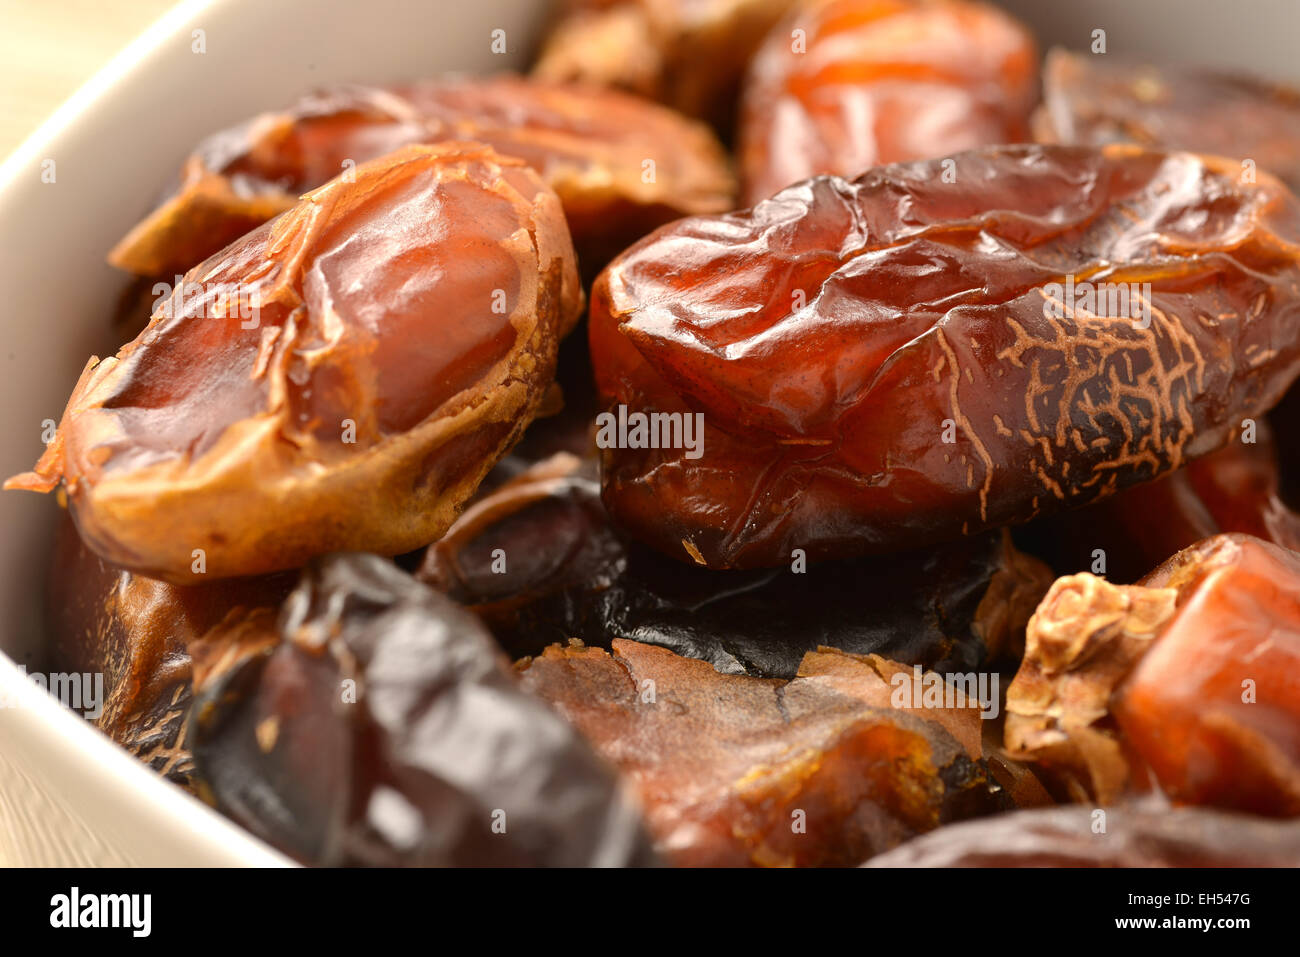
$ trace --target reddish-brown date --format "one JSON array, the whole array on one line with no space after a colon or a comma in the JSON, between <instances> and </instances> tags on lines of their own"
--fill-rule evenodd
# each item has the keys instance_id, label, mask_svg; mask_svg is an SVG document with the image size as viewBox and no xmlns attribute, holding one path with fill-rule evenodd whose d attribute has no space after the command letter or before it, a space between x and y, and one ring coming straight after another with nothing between
<instances>
[{"instance_id":1,"label":"reddish-brown date","mask_svg":"<svg viewBox=\"0 0 1300 957\"><path fill-rule=\"evenodd\" d=\"M746 77L740 127L739 159L745 204L752 204L797 181L825 172L852 178L877 165L943 156L975 147L1028 141L1030 115L1038 95L1037 49L1028 31L997 7L960 0L823 0L799 6L764 42Z\"/></svg>"},{"instance_id":2,"label":"reddish-brown date","mask_svg":"<svg viewBox=\"0 0 1300 957\"><path fill-rule=\"evenodd\" d=\"M907 709L892 707L892 677L902 667L875 656L853 656L825 648L805 656L797 677L790 682L720 674L708 664L632 641L615 640L611 650L554 646L522 666L522 684L562 712L616 768L639 797L660 851L681 866L769 866L852 865L946 821L993 812L1010 801L991 781L983 758L978 707Z\"/></svg>"},{"instance_id":3,"label":"reddish-brown date","mask_svg":"<svg viewBox=\"0 0 1300 957\"><path fill-rule=\"evenodd\" d=\"M1010 752L1076 778L1080 793L1106 803L1128 790L1143 788L1147 774L1174 801L1279 816L1300 816L1300 599L1300 555L1245 535L1222 535L1183 550L1135 586L1115 586L1085 572L1058 580L1030 622L1025 660L1007 694L1006 742Z\"/></svg>"},{"instance_id":4,"label":"reddish-brown date","mask_svg":"<svg viewBox=\"0 0 1300 957\"><path fill-rule=\"evenodd\" d=\"M1250 177L1255 169L1265 169L1288 183L1292 189L1300 189L1300 91L1264 80L1197 67L1144 64L1111 55L1087 55L1054 48L1044 61L1043 104L1033 117L1034 136L1041 142L1087 145L1127 142L1154 149L1187 150L1242 160L1241 175Z\"/></svg>"},{"instance_id":5,"label":"reddish-brown date","mask_svg":"<svg viewBox=\"0 0 1300 957\"><path fill-rule=\"evenodd\" d=\"M329 88L304 97L282 112L265 114L205 139L184 162L176 189L114 248L109 261L122 268L145 275L183 273L240 236L295 204L299 195L362 163L409 144L464 140L486 143L503 155L524 159L559 196L583 265L592 272L622 248L660 224L687 215L731 209L735 188L722 147L705 127L638 98L614 92L502 75L490 78L452 78L387 89L352 86Z\"/></svg>"},{"instance_id":6,"label":"reddish-brown date","mask_svg":"<svg viewBox=\"0 0 1300 957\"><path fill-rule=\"evenodd\" d=\"M1017 530L1016 539L1027 552L1046 560L1060 575L1089 570L1119 584L1134 582L1178 551L1217 534L1234 532L1252 535L1293 550L1300 550L1300 517L1281 497L1277 448L1267 419L1249 422L1248 431L1233 438L1226 447L1194 461L1162 479L1125 490L1092 505L1032 522Z\"/></svg>"},{"instance_id":7,"label":"reddish-brown date","mask_svg":"<svg viewBox=\"0 0 1300 957\"><path fill-rule=\"evenodd\" d=\"M798 0L560 0L558 16L541 49L532 76L545 80L573 82L628 90L665 103L690 116L706 119L723 129L730 128L744 70L767 33Z\"/></svg>"},{"instance_id":8,"label":"reddish-brown date","mask_svg":"<svg viewBox=\"0 0 1300 957\"><path fill-rule=\"evenodd\" d=\"M589 332L598 387L610 409L625 405L629 413L703 415L703 448L633 448L632 433L604 451L604 498L616 522L665 553L718 568L785 564L797 547L815 559L911 548L1077 506L1162 475L1224 444L1243 422L1274 405L1300 368L1300 203L1272 176L1242 184L1235 161L1113 147L1012 146L957 154L947 181L941 160L876 168L853 182L822 176L797 185L745 212L687 219L660 229L610 263L593 289Z\"/></svg>"},{"instance_id":9,"label":"reddish-brown date","mask_svg":"<svg viewBox=\"0 0 1300 957\"><path fill-rule=\"evenodd\" d=\"M1098 810L1091 807L1065 807L1023 811L950 825L919 837L868 862L867 867L889 868L904 867L1295 867L1300 860L1300 831L1294 824L1198 808L1171 809L1157 805L1123 805L1105 808L1105 831L1097 831Z\"/></svg>"},{"instance_id":10,"label":"reddish-brown date","mask_svg":"<svg viewBox=\"0 0 1300 957\"><path fill-rule=\"evenodd\" d=\"M86 544L114 564L179 584L300 567L311 556L348 547L398 555L438 538L485 475L531 420L554 376L558 340L577 320L581 298L574 256L557 198L521 160L503 157L479 143L405 147L309 194L293 210L254 231L190 272L141 334L112 357L87 364L56 434L34 471L10 480L5 486L48 491L61 481Z\"/></svg>"}]
</instances>

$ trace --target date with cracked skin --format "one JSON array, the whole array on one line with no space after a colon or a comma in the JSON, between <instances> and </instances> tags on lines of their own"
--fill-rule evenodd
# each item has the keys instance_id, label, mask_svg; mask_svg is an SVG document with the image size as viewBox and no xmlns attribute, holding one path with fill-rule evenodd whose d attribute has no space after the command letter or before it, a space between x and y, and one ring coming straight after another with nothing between
<instances>
[{"instance_id":1,"label":"date with cracked skin","mask_svg":"<svg viewBox=\"0 0 1300 957\"><path fill-rule=\"evenodd\" d=\"M822 173L854 177L877 165L943 156L976 147L1028 141L1030 115L1038 95L1037 51L1031 34L997 7L960 0L825 0L800 6L768 36L751 65L746 81L741 117L739 155L745 205L756 203L790 184Z\"/></svg>"},{"instance_id":2,"label":"date with cracked skin","mask_svg":"<svg viewBox=\"0 0 1300 957\"><path fill-rule=\"evenodd\" d=\"M950 825L919 837L866 863L871 868L931 867L1295 867L1300 858L1300 833L1293 824L1205 809L1123 805L1106 809L1106 833L1094 832L1095 812L1092 807L1065 807L1024 811Z\"/></svg>"},{"instance_id":3,"label":"date with cracked skin","mask_svg":"<svg viewBox=\"0 0 1300 957\"><path fill-rule=\"evenodd\" d=\"M521 666L522 684L562 712L622 774L639 796L661 853L680 866L850 866L947 821L988 813L1005 806L1005 796L992 784L982 755L978 712L969 708L904 710L891 707L891 675L899 666L874 656L851 656L827 648L806 655L797 677L789 682L720 674L707 664L633 641L615 640L611 650L555 646Z\"/></svg>"},{"instance_id":4,"label":"date with cracked skin","mask_svg":"<svg viewBox=\"0 0 1300 957\"><path fill-rule=\"evenodd\" d=\"M1043 104L1033 118L1034 136L1040 142L1091 145L1124 142L1161 150L1184 150L1249 160L1288 183L1294 191L1300 188L1300 90L1247 76L1176 64L1145 64L1110 55L1095 56L1053 48L1046 57L1043 76Z\"/></svg>"},{"instance_id":5,"label":"date with cracked skin","mask_svg":"<svg viewBox=\"0 0 1300 957\"><path fill-rule=\"evenodd\" d=\"M407 145L458 140L486 143L503 155L521 158L559 195L582 265L592 272L627 245L663 223L687 215L731 209L735 186L723 149L709 130L660 106L617 92L532 80L504 74L488 78L454 77L389 88L341 86L313 92L281 112L265 114L205 139L184 162L176 189L113 248L110 263L138 274L170 276L183 273L266 220L294 206L300 194L320 186L352 165L376 158Z\"/></svg>"},{"instance_id":6,"label":"date with cracked skin","mask_svg":"<svg viewBox=\"0 0 1300 957\"><path fill-rule=\"evenodd\" d=\"M480 143L407 147L308 194L297 206L193 269L140 335L111 358L90 361L74 391L55 437L33 472L8 480L6 487L48 491L63 481L74 517L86 543L108 562L177 584L297 568L312 556L344 548L400 554L439 538L486 473L530 422L554 376L558 341L579 317L581 294L574 256L557 198L521 160L502 157Z\"/></svg>"},{"instance_id":7,"label":"date with cracked skin","mask_svg":"<svg viewBox=\"0 0 1300 957\"><path fill-rule=\"evenodd\" d=\"M194 768L184 732L192 697L192 646L212 629L225 631L256 609L276 607L293 585L293 576L283 574L249 579L230 579L190 586L176 586L110 566L84 546L71 519L64 515L57 534L48 590L51 668L55 672L104 674L102 710L94 725L159 774L188 789Z\"/></svg>"},{"instance_id":8,"label":"date with cracked skin","mask_svg":"<svg viewBox=\"0 0 1300 957\"><path fill-rule=\"evenodd\" d=\"M958 154L948 183L940 160L875 168L852 182L821 176L789 188L748 211L671 223L628 250L607 267L593 289L589 331L597 384L608 407L625 404L629 412L703 414L703 449L613 447L603 452L605 501L618 525L667 554L719 568L783 565L801 547L811 560L917 547L1071 508L1156 478L1224 444L1241 421L1273 406L1300 369L1300 203L1272 176L1242 184L1234 161L1112 147L1010 146Z\"/></svg>"},{"instance_id":9,"label":"date with cracked skin","mask_svg":"<svg viewBox=\"0 0 1300 957\"><path fill-rule=\"evenodd\" d=\"M613 638L630 638L709 662L721 673L792 679L805 653L827 644L855 654L877 653L898 662L943 672L972 670L989 662L1020 658L1027 619L1052 581L1046 566L1018 552L997 532L909 554L822 563L806 568L718 571L682 565L621 537L609 526L593 464L563 454L539 465L471 504L443 538L428 548L418 577L466 605L487 622L502 645L515 657L540 653L547 645L573 638L607 648Z\"/></svg>"},{"instance_id":10,"label":"date with cracked skin","mask_svg":"<svg viewBox=\"0 0 1300 957\"><path fill-rule=\"evenodd\" d=\"M1174 801L1276 816L1300 816L1300 600L1300 555L1245 535L1221 535L1182 551L1135 586L1115 586L1086 573L1059 579L1030 621L1025 660L1007 695L1006 746L1012 755L1074 777L1078 796L1107 803L1128 790L1141 789L1148 775Z\"/></svg>"},{"instance_id":11,"label":"date with cracked skin","mask_svg":"<svg viewBox=\"0 0 1300 957\"><path fill-rule=\"evenodd\" d=\"M196 694L189 731L200 792L244 827L302 861L322 865L427 866L615 866L653 863L654 857L639 812L623 794L611 771L564 720L520 688L505 659L473 616L376 555L338 554L311 562L278 614L243 622L234 637L213 632L205 641L229 647L259 647L234 666L196 674Z\"/></svg>"}]
</instances>

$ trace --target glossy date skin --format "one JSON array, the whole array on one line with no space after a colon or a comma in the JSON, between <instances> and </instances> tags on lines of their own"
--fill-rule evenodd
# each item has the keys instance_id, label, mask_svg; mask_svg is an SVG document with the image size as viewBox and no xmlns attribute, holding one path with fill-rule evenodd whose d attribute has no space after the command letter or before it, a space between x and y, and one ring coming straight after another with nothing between
<instances>
[{"instance_id":1,"label":"glossy date skin","mask_svg":"<svg viewBox=\"0 0 1300 957\"><path fill-rule=\"evenodd\" d=\"M744 70L768 32L798 0L562 0L556 20L539 53L532 75L542 80L572 82L626 90L663 102L687 115L705 119L724 130L730 128Z\"/></svg>"},{"instance_id":2,"label":"glossy date skin","mask_svg":"<svg viewBox=\"0 0 1300 957\"><path fill-rule=\"evenodd\" d=\"M553 382L558 341L577 319L581 298L574 256L556 197L522 161L502 157L478 143L405 148L329 184L193 270L137 338L113 357L87 364L52 442L33 472L9 480L5 486L48 491L61 481L86 543L109 562L178 584L296 568L314 555L350 547L397 555L436 540L494 463L520 436Z\"/></svg>"},{"instance_id":3,"label":"glossy date skin","mask_svg":"<svg viewBox=\"0 0 1300 957\"><path fill-rule=\"evenodd\" d=\"M703 455L688 459L689 449L613 448L603 451L605 501L617 524L668 555L714 568L775 566L801 547L811 560L912 548L1074 507L1164 474L1224 444L1242 421L1273 406L1300 369L1300 204L1275 178L1242 185L1234 162L1118 146L1092 149L1024 145L956 155L949 183L941 161L883 166L851 182L823 176L792 187L749 211L680 221L656 232L611 263L593 288L589 334L598 387L609 409L703 415ZM1079 281L1094 289L1137 289L1126 314L1088 304Z\"/></svg>"},{"instance_id":4,"label":"glossy date skin","mask_svg":"<svg viewBox=\"0 0 1300 957\"><path fill-rule=\"evenodd\" d=\"M1012 755L1076 777L1080 795L1106 803L1129 790L1141 790L1148 775L1173 801L1282 817L1300 816L1300 601L1300 558L1293 552L1245 535L1222 535L1183 550L1135 586L1115 586L1086 573L1059 579L1030 621L1025 661L1007 693L1006 744Z\"/></svg>"},{"instance_id":5,"label":"glossy date skin","mask_svg":"<svg viewBox=\"0 0 1300 957\"><path fill-rule=\"evenodd\" d=\"M1030 554L1045 559L1059 575L1089 570L1117 583L1133 583L1175 553L1202 540L1223 533L1244 533L1293 550L1300 550L1300 516L1283 500L1276 445L1269 422L1261 418L1251 426L1251 443L1235 436L1226 447L1192 462L1163 479L1128 489L1085 508L1030 523L1017 531L1016 540Z\"/></svg>"},{"instance_id":6,"label":"glossy date skin","mask_svg":"<svg viewBox=\"0 0 1300 957\"><path fill-rule=\"evenodd\" d=\"M193 665L191 647L213 628L225 629L255 609L275 608L292 587L296 576L277 575L248 579L228 579L192 586L176 586L108 565L83 544L70 517L64 515L57 534L48 590L51 668L56 673L103 674L103 712L93 721L98 728L159 774L189 788L194 768L185 735L185 725L192 699Z\"/></svg>"},{"instance_id":7,"label":"glossy date skin","mask_svg":"<svg viewBox=\"0 0 1300 957\"><path fill-rule=\"evenodd\" d=\"M587 645L608 647L614 638L631 638L711 663L720 673L793 679L805 654L827 644L852 654L880 654L892 660L941 672L966 671L1015 656L1023 645L1025 623L1052 580L1045 566L1017 552L998 532L911 554L747 572L719 572L681 565L625 539L610 527L593 465L563 454L541 464L473 503L440 541L429 547L417 576L471 609L489 625L499 642L515 657L540 654L547 645L577 637Z\"/></svg>"},{"instance_id":8,"label":"glossy date skin","mask_svg":"<svg viewBox=\"0 0 1300 957\"><path fill-rule=\"evenodd\" d=\"M627 245L663 223L687 215L725 211L732 207L735 185L721 146L706 128L657 105L616 92L525 79L507 74L488 78L447 78L391 88L340 86L311 93L281 112L265 114L205 139L185 161L175 190L113 249L109 262L138 274L170 276L184 272L265 221L294 206L300 196L354 166L411 144L459 140L485 143L503 155L521 158L558 194L583 266L592 272Z\"/></svg>"},{"instance_id":9,"label":"glossy date skin","mask_svg":"<svg viewBox=\"0 0 1300 957\"><path fill-rule=\"evenodd\" d=\"M199 682L189 731L201 793L250 831L304 862L321 865L424 866L623 866L655 862L637 810L623 795L610 770L560 717L520 688L505 659L474 617L377 556L341 553L311 563L277 617L261 617L237 639L241 643L260 642L260 652Z\"/></svg>"},{"instance_id":10,"label":"glossy date skin","mask_svg":"<svg viewBox=\"0 0 1300 957\"><path fill-rule=\"evenodd\" d=\"M791 184L820 173L852 178L877 165L943 156L976 147L1028 141L1030 115L1038 94L1037 50L1029 31L997 8L964 0L832 0L800 6L768 36L747 73L740 126L739 162L743 181L742 202L749 206Z\"/></svg>"},{"instance_id":11,"label":"glossy date skin","mask_svg":"<svg viewBox=\"0 0 1300 957\"><path fill-rule=\"evenodd\" d=\"M1106 833L1095 832L1095 810L1090 807L1065 807L1025 811L951 825L922 836L868 862L866 867L1295 867L1300 858L1300 833L1293 824L1203 809L1137 805L1106 808Z\"/></svg>"},{"instance_id":12,"label":"glossy date skin","mask_svg":"<svg viewBox=\"0 0 1300 957\"><path fill-rule=\"evenodd\" d=\"M1251 161L1256 168L1269 171L1295 190L1300 189L1300 91L1260 79L1174 64L1144 64L1111 56L1088 55L1053 48L1045 59L1043 78L1043 104L1033 119L1035 137L1039 142L1090 145L1124 142L1161 150L1185 150Z\"/></svg>"},{"instance_id":13,"label":"glossy date skin","mask_svg":"<svg viewBox=\"0 0 1300 957\"><path fill-rule=\"evenodd\" d=\"M978 711L967 708L910 710L892 707L890 677L899 666L875 656L852 656L827 648L806 655L797 676L789 682L720 674L707 664L633 641L615 640L611 650L555 646L521 666L521 683L559 710L621 774L640 799L656 843L665 858L679 866L850 866L946 821L985 814L1010 806L1006 795L992 783L982 752ZM797 811L804 812L805 832L791 827Z\"/></svg>"}]
</instances>

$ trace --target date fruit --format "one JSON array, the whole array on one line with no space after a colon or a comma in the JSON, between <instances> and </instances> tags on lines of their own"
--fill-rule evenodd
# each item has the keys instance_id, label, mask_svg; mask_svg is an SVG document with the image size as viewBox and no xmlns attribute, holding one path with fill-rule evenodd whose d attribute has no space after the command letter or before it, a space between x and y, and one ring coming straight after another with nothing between
<instances>
[{"instance_id":1,"label":"date fruit","mask_svg":"<svg viewBox=\"0 0 1300 957\"><path fill-rule=\"evenodd\" d=\"M556 21L544 42L532 74L536 78L627 90L670 105L685 114L709 120L723 130L730 127L744 69L768 32L798 0L562 0Z\"/></svg>"},{"instance_id":2,"label":"date fruit","mask_svg":"<svg viewBox=\"0 0 1300 957\"><path fill-rule=\"evenodd\" d=\"M583 266L593 272L622 248L662 223L687 215L731 209L735 186L723 150L709 130L662 107L621 93L500 75L488 78L453 77L386 89L351 86L334 87L305 96L284 111L262 115L205 139L184 162L176 189L114 248L109 258L114 265L143 275L182 273L272 217L294 206L299 195L362 163L411 144L458 140L485 143L503 155L521 158L558 194Z\"/></svg>"},{"instance_id":3,"label":"date fruit","mask_svg":"<svg viewBox=\"0 0 1300 957\"><path fill-rule=\"evenodd\" d=\"M1283 180L1294 190L1300 190L1300 91L1260 79L1189 66L1143 64L1108 55L1102 57L1053 48L1045 59L1043 79L1043 105L1033 117L1034 137L1041 142L1090 145L1124 142L1160 150L1185 150L1251 161L1239 168L1242 176L1262 168Z\"/></svg>"},{"instance_id":4,"label":"date fruit","mask_svg":"<svg viewBox=\"0 0 1300 957\"><path fill-rule=\"evenodd\" d=\"M611 650L554 646L521 667L522 685L557 707L616 768L639 796L660 852L679 866L850 866L946 821L992 812L1006 805L981 756L978 711L971 708L903 710L891 707L893 664L873 656L849 656L827 648L807 655L797 677L790 682L720 674L707 664L633 641L615 640Z\"/></svg>"},{"instance_id":5,"label":"date fruit","mask_svg":"<svg viewBox=\"0 0 1300 957\"><path fill-rule=\"evenodd\" d=\"M792 679L806 653L826 644L854 654L877 653L896 661L948 673L1019 655L1028 618L1052 580L1042 564L1019 553L997 532L909 554L752 571L715 571L682 565L623 538L610 527L593 465L563 454L537 466L470 505L444 537L428 549L418 577L470 608L489 625L500 643L515 657L540 653L547 645L572 638L607 648L614 638L631 638L711 663L721 673Z\"/></svg>"},{"instance_id":6,"label":"date fruit","mask_svg":"<svg viewBox=\"0 0 1300 957\"><path fill-rule=\"evenodd\" d=\"M750 205L793 183L821 173L854 177L877 165L943 156L977 147L1028 141L1030 116L1038 94L1038 63L1034 40L1024 27L996 7L960 0L831 0L802 5L770 34L753 61L746 79L740 126L739 162L743 183L742 203Z\"/></svg>"},{"instance_id":7,"label":"date fruit","mask_svg":"<svg viewBox=\"0 0 1300 957\"><path fill-rule=\"evenodd\" d=\"M581 297L574 257L556 197L521 160L501 157L486 146L462 143L411 147L357 168L353 178L336 179L190 272L143 332L114 357L87 364L55 436L33 472L9 480L5 486L47 491L62 481L83 538L105 561L178 584L300 567L311 556L345 548L400 554L438 539L495 461L511 447L535 413L554 375L558 339L577 321Z\"/></svg>"},{"instance_id":8,"label":"date fruit","mask_svg":"<svg viewBox=\"0 0 1300 957\"><path fill-rule=\"evenodd\" d=\"M110 566L84 546L71 519L64 515L60 523L49 581L50 661L54 673L103 674L103 699L94 725L162 776L188 788L194 770L184 731L192 696L192 646L212 629L229 630L232 624L256 609L277 607L294 583L289 575L277 575L246 579L227 579L191 586L176 586Z\"/></svg>"},{"instance_id":9,"label":"date fruit","mask_svg":"<svg viewBox=\"0 0 1300 957\"><path fill-rule=\"evenodd\" d=\"M1300 831L1292 824L1198 808L1170 809L1162 806L1124 805L1105 809L1106 831L1096 832L1096 811L1090 807L1064 807L1023 811L946 826L915 839L866 863L867 868L925 867L1295 867L1300 858Z\"/></svg>"},{"instance_id":10,"label":"date fruit","mask_svg":"<svg viewBox=\"0 0 1300 957\"><path fill-rule=\"evenodd\" d=\"M1081 797L1091 795L1104 805L1128 790L1141 790L1147 774L1174 801L1279 816L1300 816L1300 587L1300 555L1245 535L1222 535L1183 550L1135 586L1115 586L1086 573L1057 580L1029 624L1025 661L1007 693L1006 744L1011 754L1075 776Z\"/></svg>"},{"instance_id":11,"label":"date fruit","mask_svg":"<svg viewBox=\"0 0 1300 957\"><path fill-rule=\"evenodd\" d=\"M646 418L603 451L604 498L616 523L666 554L714 568L770 566L789 562L796 547L812 560L917 547L1075 507L1157 477L1225 444L1243 420L1273 406L1300 369L1300 202L1268 174L1243 184L1233 161L1112 147L1011 146L958 154L948 182L941 160L880 167L851 182L832 177L809 179L746 211L673 223L632 247L607 267L593 289L589 331L597 384L609 409ZM702 440L681 443L686 417L703 423Z\"/></svg>"},{"instance_id":12,"label":"date fruit","mask_svg":"<svg viewBox=\"0 0 1300 957\"><path fill-rule=\"evenodd\" d=\"M378 556L342 553L312 562L282 608L278 620L261 619L262 652L197 684L190 733L200 791L237 822L299 860L320 865L425 866L621 866L654 862L638 810L622 794L613 775L566 722L520 688L507 663L475 618Z\"/></svg>"}]
</instances>

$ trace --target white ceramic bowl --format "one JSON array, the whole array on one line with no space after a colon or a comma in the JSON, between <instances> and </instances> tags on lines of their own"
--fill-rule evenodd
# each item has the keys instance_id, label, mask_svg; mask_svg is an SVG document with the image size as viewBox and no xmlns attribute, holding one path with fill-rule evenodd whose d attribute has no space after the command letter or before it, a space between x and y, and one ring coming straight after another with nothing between
<instances>
[{"instance_id":1,"label":"white ceramic bowl","mask_svg":"<svg viewBox=\"0 0 1300 957\"><path fill-rule=\"evenodd\" d=\"M0 222L5 233L0 265L0 411L4 424L0 476L28 469L41 452L41 421L57 419L88 353L112 351L108 319L125 279L104 264L104 254L149 205L189 147L206 133L287 101L316 84L339 81L385 82L455 71L486 72L523 66L546 10L542 0L276 0L187 0L148 30L73 97L0 168ZM0 708L0 864L270 865L286 863L283 858L184 793L160 780L79 718L36 689L14 663L40 671L42 596L56 507L53 497L0 493L0 650L0 699L21 696L21 706ZM1300 81L1300 63L1292 52L1300 8L1293 0L1253 0L1226 5L1220 0L1006 1L1006 5L1034 26L1042 43L1085 47L1094 28L1107 29L1109 51L1247 68ZM508 53L491 53L491 32L505 29ZM55 160L56 182L42 183L41 166ZM206 53L193 52L194 30L203 30Z\"/></svg>"}]
</instances>

